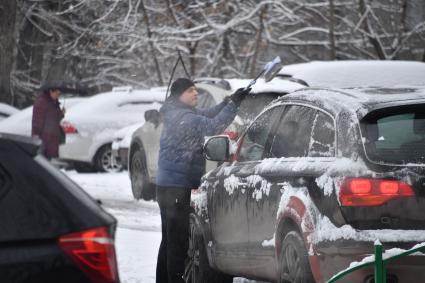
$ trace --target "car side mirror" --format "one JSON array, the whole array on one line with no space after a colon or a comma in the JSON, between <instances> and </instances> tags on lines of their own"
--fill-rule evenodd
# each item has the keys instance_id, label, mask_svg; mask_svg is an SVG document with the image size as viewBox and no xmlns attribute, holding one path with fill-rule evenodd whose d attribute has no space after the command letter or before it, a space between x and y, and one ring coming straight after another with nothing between
<instances>
[{"instance_id":1,"label":"car side mirror","mask_svg":"<svg viewBox=\"0 0 425 283\"><path fill-rule=\"evenodd\" d=\"M218 136L214 136L207 139L204 145L204 152L206 159L213 161L229 161L230 159L230 140L228 136L226 135L222 135Z\"/></svg>"}]
</instances>

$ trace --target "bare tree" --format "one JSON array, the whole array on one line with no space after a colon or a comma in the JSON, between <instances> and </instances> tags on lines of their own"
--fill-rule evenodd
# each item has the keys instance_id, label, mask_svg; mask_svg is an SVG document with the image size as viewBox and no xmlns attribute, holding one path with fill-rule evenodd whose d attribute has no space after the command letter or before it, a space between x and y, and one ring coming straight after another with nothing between
<instances>
[{"instance_id":1,"label":"bare tree","mask_svg":"<svg viewBox=\"0 0 425 283\"><path fill-rule=\"evenodd\" d=\"M16 6L16 0L3 0L0 4L0 64L0 101L7 102L11 102L12 93L11 84L11 75L13 66L13 62L15 46L15 28Z\"/></svg>"},{"instance_id":2,"label":"bare tree","mask_svg":"<svg viewBox=\"0 0 425 283\"><path fill-rule=\"evenodd\" d=\"M182 53L191 77L207 76L228 77L252 77L257 68L276 55L281 55L286 63L312 60L355 59L402 59L425 60L424 40L425 18L425 3L421 0L287 0L283 1L271 0L161 0L41 0L33 1L17 0L18 10L17 33L2 35L0 42L18 42L15 63L8 71L4 71L6 64L1 67L3 72L12 72L12 89L22 101L32 96L33 91L43 80L55 78L77 79L88 85L93 92L107 89L115 85L130 85L142 88L162 84L170 79L171 71L177 59L177 49ZM178 68L176 76L186 76L183 68ZM0 5L13 5L14 1L7 0ZM3 74L0 87L5 86Z\"/></svg>"}]
</instances>

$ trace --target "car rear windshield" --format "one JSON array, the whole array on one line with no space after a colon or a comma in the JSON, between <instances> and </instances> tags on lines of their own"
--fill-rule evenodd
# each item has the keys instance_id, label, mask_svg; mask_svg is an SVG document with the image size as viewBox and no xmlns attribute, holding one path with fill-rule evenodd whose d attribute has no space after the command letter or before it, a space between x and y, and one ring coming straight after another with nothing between
<instances>
[{"instance_id":1,"label":"car rear windshield","mask_svg":"<svg viewBox=\"0 0 425 283\"><path fill-rule=\"evenodd\" d=\"M362 134L364 138L366 152L369 158L375 161L394 164L425 163L425 104L420 104L416 105L394 107L377 110L370 113L361 121Z\"/></svg>"}]
</instances>

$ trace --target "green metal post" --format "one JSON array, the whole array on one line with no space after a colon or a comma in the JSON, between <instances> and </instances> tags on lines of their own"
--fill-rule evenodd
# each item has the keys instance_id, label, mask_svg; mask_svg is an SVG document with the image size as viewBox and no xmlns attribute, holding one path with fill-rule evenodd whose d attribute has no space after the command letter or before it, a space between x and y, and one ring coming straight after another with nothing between
<instances>
[{"instance_id":1,"label":"green metal post","mask_svg":"<svg viewBox=\"0 0 425 283\"><path fill-rule=\"evenodd\" d=\"M375 283L386 283L385 273L384 269L384 265L382 255L382 245L379 241L377 242L376 242L374 246L375 262Z\"/></svg>"}]
</instances>

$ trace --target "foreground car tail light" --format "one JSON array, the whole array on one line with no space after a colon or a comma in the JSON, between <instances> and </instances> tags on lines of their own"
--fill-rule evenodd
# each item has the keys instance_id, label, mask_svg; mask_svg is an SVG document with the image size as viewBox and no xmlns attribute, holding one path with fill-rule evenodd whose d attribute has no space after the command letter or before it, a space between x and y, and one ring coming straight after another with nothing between
<instances>
[{"instance_id":1,"label":"foreground car tail light","mask_svg":"<svg viewBox=\"0 0 425 283\"><path fill-rule=\"evenodd\" d=\"M60 237L58 241L59 245L73 261L94 283L113 283L118 281L118 275L117 266L114 243L108 232L107 227L102 227L65 235Z\"/></svg>"},{"instance_id":2,"label":"foreground car tail light","mask_svg":"<svg viewBox=\"0 0 425 283\"><path fill-rule=\"evenodd\" d=\"M75 127L75 126L71 124L71 123L67 121L63 121L61 124L61 125L63 129L66 134L74 134L78 133L78 131Z\"/></svg>"},{"instance_id":3,"label":"foreground car tail light","mask_svg":"<svg viewBox=\"0 0 425 283\"><path fill-rule=\"evenodd\" d=\"M339 198L342 206L376 206L384 204L391 200L398 198L409 197L415 196L413 189L406 183L401 181L367 178L345 178L341 186Z\"/></svg>"}]
</instances>

